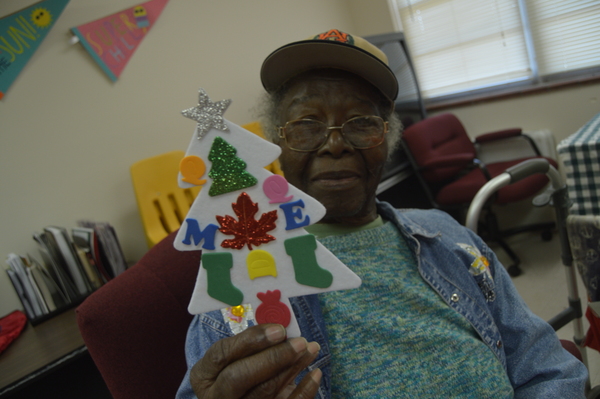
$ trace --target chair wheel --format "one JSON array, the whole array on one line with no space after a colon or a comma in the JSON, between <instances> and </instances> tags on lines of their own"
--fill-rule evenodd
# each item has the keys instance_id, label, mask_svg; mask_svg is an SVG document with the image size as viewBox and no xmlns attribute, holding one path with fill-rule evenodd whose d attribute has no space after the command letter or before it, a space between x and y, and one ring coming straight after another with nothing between
<instances>
[{"instance_id":1,"label":"chair wheel","mask_svg":"<svg viewBox=\"0 0 600 399\"><path fill-rule=\"evenodd\" d=\"M552 231L548 230L544 230L541 234L542 240L547 242L552 240L553 235Z\"/></svg>"},{"instance_id":2,"label":"chair wheel","mask_svg":"<svg viewBox=\"0 0 600 399\"><path fill-rule=\"evenodd\" d=\"M522 272L522 271L518 265L512 265L507 268L508 273L511 277L515 277L519 276Z\"/></svg>"}]
</instances>

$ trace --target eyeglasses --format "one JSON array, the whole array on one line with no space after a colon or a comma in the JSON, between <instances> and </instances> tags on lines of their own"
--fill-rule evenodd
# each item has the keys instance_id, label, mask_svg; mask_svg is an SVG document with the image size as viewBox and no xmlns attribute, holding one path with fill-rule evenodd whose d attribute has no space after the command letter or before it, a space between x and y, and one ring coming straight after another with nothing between
<instances>
[{"instance_id":1,"label":"eyeglasses","mask_svg":"<svg viewBox=\"0 0 600 399\"><path fill-rule=\"evenodd\" d=\"M379 145L384 141L384 137L388 130L388 122L377 116L360 116L349 119L340 126L328 126L324 123L320 121L311 119L300 119L289 121L283 126L278 127L279 133L279 137L285 139L286 143L290 149L301 152L311 152L319 149L327 142L332 130L339 130L346 141L356 149L368 149Z\"/></svg>"}]
</instances>

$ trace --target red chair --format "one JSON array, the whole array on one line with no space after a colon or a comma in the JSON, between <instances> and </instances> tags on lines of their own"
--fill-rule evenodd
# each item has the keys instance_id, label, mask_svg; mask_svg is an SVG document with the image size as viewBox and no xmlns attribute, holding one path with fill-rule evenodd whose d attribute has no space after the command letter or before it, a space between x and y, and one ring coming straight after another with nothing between
<instances>
[{"instance_id":1,"label":"red chair","mask_svg":"<svg viewBox=\"0 0 600 399\"><path fill-rule=\"evenodd\" d=\"M509 168L527 159L541 157L539 150L532 139L523 133L519 127L482 135L471 141L459 119L453 114L447 113L425 119L412 125L404 131L402 142L408 157L427 196L432 207L445 210L464 223L464 213L477 192L485 183ZM520 275L521 271L519 267L520 261L518 257L505 242L504 238L525 231L544 230L544 239L550 239L554 223L545 223L518 227L508 230L500 230L497 220L490 203L484 210L479 233L487 240L497 242L510 257L513 263L507 269L512 276ZM476 145L508 139L520 138L532 148L532 157L487 164L478 159ZM531 197L537 193L549 182L545 175L537 174L500 189L493 200L494 204L506 204L516 202ZM551 159L547 160L557 168L557 163Z\"/></svg>"},{"instance_id":2,"label":"red chair","mask_svg":"<svg viewBox=\"0 0 600 399\"><path fill-rule=\"evenodd\" d=\"M134 266L90 295L77 309L77 323L90 354L115 399L136 398L156 399L173 398L187 369L184 353L185 337L192 318L187 309L198 271L200 260L200 251L182 252L173 248L174 232L154 247Z\"/></svg>"}]
</instances>

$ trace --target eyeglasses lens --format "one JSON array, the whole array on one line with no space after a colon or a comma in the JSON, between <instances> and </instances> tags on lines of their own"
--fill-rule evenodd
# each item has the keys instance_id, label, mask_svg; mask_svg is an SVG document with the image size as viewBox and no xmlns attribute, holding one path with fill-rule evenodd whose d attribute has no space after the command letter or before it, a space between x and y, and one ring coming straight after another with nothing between
<instances>
[{"instance_id":1,"label":"eyeglasses lens","mask_svg":"<svg viewBox=\"0 0 600 399\"><path fill-rule=\"evenodd\" d=\"M301 119L288 122L285 126L285 136L288 146L292 149L303 151L309 151L319 149L329 137L327 125L320 121L305 119ZM364 116L350 119L342 125L341 130L343 136L354 148L361 149L370 148L382 143L385 129L385 123L380 117L374 116Z\"/></svg>"}]
</instances>

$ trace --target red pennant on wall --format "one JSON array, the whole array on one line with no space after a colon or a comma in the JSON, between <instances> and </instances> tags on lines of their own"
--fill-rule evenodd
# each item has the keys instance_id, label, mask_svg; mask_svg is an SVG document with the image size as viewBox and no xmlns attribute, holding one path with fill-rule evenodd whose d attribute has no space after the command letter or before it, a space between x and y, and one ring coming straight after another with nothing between
<instances>
[{"instance_id":1,"label":"red pennant on wall","mask_svg":"<svg viewBox=\"0 0 600 399\"><path fill-rule=\"evenodd\" d=\"M116 81L142 40L161 14L168 0L152 0L97 20L71 29L85 48L112 81Z\"/></svg>"}]
</instances>

